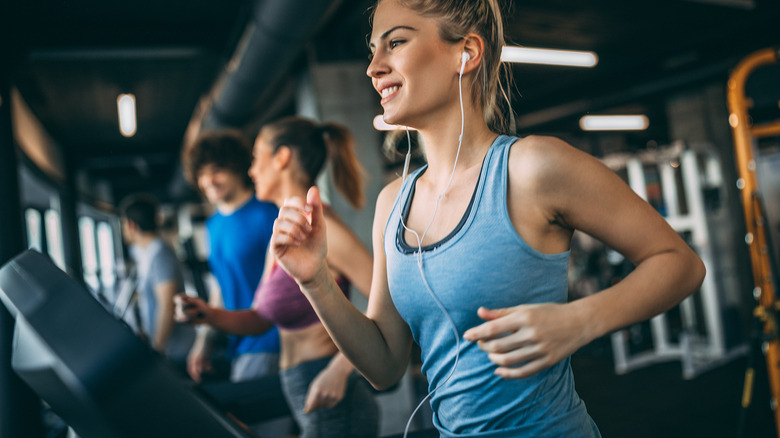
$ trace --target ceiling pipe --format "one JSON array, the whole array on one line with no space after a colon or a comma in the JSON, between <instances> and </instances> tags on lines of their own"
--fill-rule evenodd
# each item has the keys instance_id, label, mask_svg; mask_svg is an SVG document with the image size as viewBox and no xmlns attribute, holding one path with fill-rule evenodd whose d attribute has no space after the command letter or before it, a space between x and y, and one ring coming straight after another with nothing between
<instances>
[{"instance_id":1,"label":"ceiling pipe","mask_svg":"<svg viewBox=\"0 0 780 438\"><path fill-rule=\"evenodd\" d=\"M292 65L306 45L340 4L342 0L258 0L253 9L253 16L249 21L236 51L212 90L211 96L202 112L203 118L198 130L205 128L240 127L249 122L255 115L259 101Z\"/></svg>"},{"instance_id":2,"label":"ceiling pipe","mask_svg":"<svg viewBox=\"0 0 780 438\"><path fill-rule=\"evenodd\" d=\"M243 128L258 117L258 107L272 92L283 91L274 89L319 29L340 5L343 0L257 0L252 7L252 17L248 20L236 50L208 93L200 100L185 131L182 144L185 148L193 142L201 131L209 129L231 128ZM168 186L168 192L175 198L185 198L192 194L192 189L186 181L179 165Z\"/></svg>"}]
</instances>

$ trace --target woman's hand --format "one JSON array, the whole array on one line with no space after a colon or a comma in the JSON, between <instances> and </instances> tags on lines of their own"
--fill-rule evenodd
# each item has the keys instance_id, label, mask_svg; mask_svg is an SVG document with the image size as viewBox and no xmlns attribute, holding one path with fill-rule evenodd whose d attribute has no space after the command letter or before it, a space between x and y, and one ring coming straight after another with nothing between
<instances>
[{"instance_id":1,"label":"woman's hand","mask_svg":"<svg viewBox=\"0 0 780 438\"><path fill-rule=\"evenodd\" d=\"M278 262L285 270L289 274L301 284L312 282L320 274L327 271L326 258L327 249L325 223L319 191L316 187L311 187L308 192L306 201L297 197L287 198L279 211L279 215L274 224L274 230L270 244L272 253Z\"/></svg>"},{"instance_id":2,"label":"woman's hand","mask_svg":"<svg viewBox=\"0 0 780 438\"><path fill-rule=\"evenodd\" d=\"M194 325L208 323L210 307L206 302L199 298L180 293L174 296L173 299L175 305L174 314L175 321Z\"/></svg>"},{"instance_id":3,"label":"woman's hand","mask_svg":"<svg viewBox=\"0 0 780 438\"><path fill-rule=\"evenodd\" d=\"M524 378L549 367L569 356L579 348L591 340L587 328L589 324L572 303L565 304L545 303L492 310L480 307L477 315L488 322L467 330L464 334L464 339L478 343L479 348L488 353L489 360L499 366L495 371L496 375L506 378Z\"/></svg>"},{"instance_id":4,"label":"woman's hand","mask_svg":"<svg viewBox=\"0 0 780 438\"><path fill-rule=\"evenodd\" d=\"M187 359L187 371L191 378L196 382L201 382L203 374L211 373L213 370L211 359L211 352L209 347L205 344L203 338L198 338L192 348Z\"/></svg>"},{"instance_id":5,"label":"woman's hand","mask_svg":"<svg viewBox=\"0 0 780 438\"><path fill-rule=\"evenodd\" d=\"M345 373L341 370L330 367L325 367L311 383L309 387L304 408L304 413L307 414L318 409L330 409L337 405L344 397L346 391L347 383L350 373Z\"/></svg>"}]
</instances>

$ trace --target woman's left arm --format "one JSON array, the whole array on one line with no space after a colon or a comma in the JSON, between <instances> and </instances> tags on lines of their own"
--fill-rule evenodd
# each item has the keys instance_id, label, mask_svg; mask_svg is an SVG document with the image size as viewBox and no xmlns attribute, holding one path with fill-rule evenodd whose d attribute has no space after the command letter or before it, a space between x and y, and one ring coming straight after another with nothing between
<instances>
[{"instance_id":1,"label":"woman's left arm","mask_svg":"<svg viewBox=\"0 0 780 438\"><path fill-rule=\"evenodd\" d=\"M591 296L564 304L523 305L502 309L479 309L478 315L487 322L469 330L463 335L466 340L478 342L481 349L487 352L491 361L499 365L496 374L508 378L523 378L555 364L589 342L612 331L652 317L671 308L699 288L705 274L704 265L696 254L649 204L637 196L616 174L590 155L576 149L557 139L546 137L528 137L510 156L510 174L509 193L516 193L542 220L525 221L521 227L527 234L522 236L532 244L559 246L564 235L568 243L572 229L578 229L598 239L630 260L635 266L633 272L617 284Z\"/></svg>"},{"instance_id":2,"label":"woman's left arm","mask_svg":"<svg viewBox=\"0 0 780 438\"><path fill-rule=\"evenodd\" d=\"M366 247L352 230L344 224L332 210L326 209L325 214L327 229L327 240L328 244L326 260L329 266L348 278L351 284L355 286L363 296L368 297L371 284L373 267L373 257Z\"/></svg>"}]
</instances>

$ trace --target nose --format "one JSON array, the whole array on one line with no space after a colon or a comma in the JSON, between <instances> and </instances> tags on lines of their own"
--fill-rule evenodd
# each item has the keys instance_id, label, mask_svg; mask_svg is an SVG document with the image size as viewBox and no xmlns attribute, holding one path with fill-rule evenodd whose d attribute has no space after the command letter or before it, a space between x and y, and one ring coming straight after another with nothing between
<instances>
[{"instance_id":1,"label":"nose","mask_svg":"<svg viewBox=\"0 0 780 438\"><path fill-rule=\"evenodd\" d=\"M381 50L376 50L367 69L366 74L373 79L379 78L388 73L389 69L385 61Z\"/></svg>"},{"instance_id":2,"label":"nose","mask_svg":"<svg viewBox=\"0 0 780 438\"><path fill-rule=\"evenodd\" d=\"M254 183L256 175L258 173L256 167L257 169L257 163L253 159L253 161L248 171L248 174L250 178Z\"/></svg>"}]
</instances>

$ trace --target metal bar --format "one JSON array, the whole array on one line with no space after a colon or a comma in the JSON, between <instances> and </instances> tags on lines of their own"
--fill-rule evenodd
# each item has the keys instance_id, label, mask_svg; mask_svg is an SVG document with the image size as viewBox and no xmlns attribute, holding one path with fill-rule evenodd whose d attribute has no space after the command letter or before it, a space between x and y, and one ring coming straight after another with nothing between
<instances>
[{"instance_id":1,"label":"metal bar","mask_svg":"<svg viewBox=\"0 0 780 438\"><path fill-rule=\"evenodd\" d=\"M78 220L77 205L79 198L78 191L76 185L74 167L71 160L67 159L65 169L66 179L64 184L59 189L59 207L62 243L64 260L68 273L84 285L83 259L81 248L81 243L79 238L80 232L78 225Z\"/></svg>"},{"instance_id":2,"label":"metal bar","mask_svg":"<svg viewBox=\"0 0 780 438\"><path fill-rule=\"evenodd\" d=\"M755 125L751 128L750 133L754 138L763 138L776 136L780 136L780 120L775 121L771 122L765 124Z\"/></svg>"},{"instance_id":3,"label":"metal bar","mask_svg":"<svg viewBox=\"0 0 780 438\"><path fill-rule=\"evenodd\" d=\"M716 265L709 234L706 214L704 210L704 202L701 187L701 181L698 163L695 153L691 150L683 152L680 162L682 170L683 182L688 203L688 214L692 219L694 225L691 229L692 244L697 251L710 275L705 276L700 292L703 303L705 322L708 335L708 342L711 349L710 354L719 357L724 355L726 351L725 339L721 317L721 305L714 273L714 269Z\"/></svg>"},{"instance_id":4,"label":"metal bar","mask_svg":"<svg viewBox=\"0 0 780 438\"><path fill-rule=\"evenodd\" d=\"M692 225L697 223L695 219L700 219L691 214L691 205L692 200L688 196L688 214L685 216L681 216L680 200L678 194L678 186L674 168L669 161L661 160L656 164L659 172L663 197L666 213L666 220L671 223L674 219L687 218L686 222ZM694 334L696 330L697 321L693 295L680 302L681 316L684 330ZM678 232L689 231L693 233L696 226L692 226L683 228L675 227ZM685 356L690 354L690 350L682 348ZM683 174L688 169L682 168Z\"/></svg>"},{"instance_id":5,"label":"metal bar","mask_svg":"<svg viewBox=\"0 0 780 438\"><path fill-rule=\"evenodd\" d=\"M677 187L674 168L667 162L662 162L657 165L659 170L659 174L661 179L661 186L663 195L663 199L666 211L666 219L668 220L680 217L680 204L677 193Z\"/></svg>"},{"instance_id":6,"label":"metal bar","mask_svg":"<svg viewBox=\"0 0 780 438\"><path fill-rule=\"evenodd\" d=\"M627 172L630 187L643 199L647 202L648 198L646 182L643 164L640 160L636 158L628 159L627 166ZM651 329L653 336L654 351L659 354L664 354L670 349L668 331L667 333L666 315L662 313L651 319Z\"/></svg>"},{"instance_id":7,"label":"metal bar","mask_svg":"<svg viewBox=\"0 0 780 438\"><path fill-rule=\"evenodd\" d=\"M775 291L771 276L771 268L767 252L761 251L767 247L763 228L759 226L761 218L757 217L755 204L759 190L753 146L756 138L752 135L745 89L746 80L757 68L777 63L780 57L780 53L775 49L765 49L753 53L744 58L733 70L728 81L727 100L730 113L729 120L733 133L738 179L747 232L746 239L749 249L759 307L768 311L770 315L774 314L775 299ZM780 343L777 337L775 324L767 322L764 326L765 334L772 337L767 346L765 354L772 398L772 405L776 407L780 397ZM780 432L780 410L774 409L776 427Z\"/></svg>"}]
</instances>

